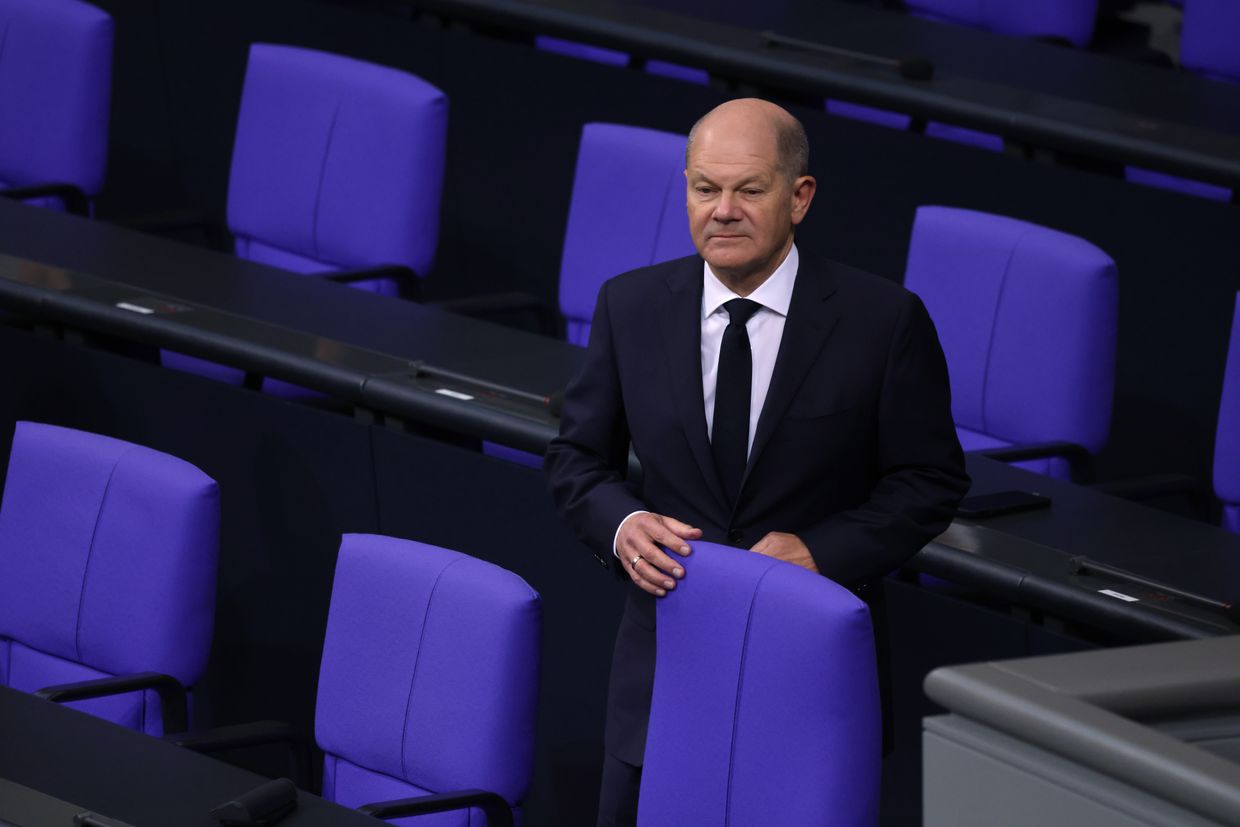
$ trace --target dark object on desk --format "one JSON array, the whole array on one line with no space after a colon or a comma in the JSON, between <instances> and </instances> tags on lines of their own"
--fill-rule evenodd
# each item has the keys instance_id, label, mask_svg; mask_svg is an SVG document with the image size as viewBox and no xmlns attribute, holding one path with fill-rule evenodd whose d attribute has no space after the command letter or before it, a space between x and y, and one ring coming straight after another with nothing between
<instances>
[{"instance_id":1,"label":"dark object on desk","mask_svg":"<svg viewBox=\"0 0 1240 827\"><path fill-rule=\"evenodd\" d=\"M212 809L210 814L222 825L235 825L239 827L261 827L275 824L297 808L297 789L290 779L281 778L263 784L247 792L235 799L224 803Z\"/></svg>"},{"instance_id":2,"label":"dark object on desk","mask_svg":"<svg viewBox=\"0 0 1240 827\"><path fill-rule=\"evenodd\" d=\"M1015 490L1010 490L967 497L962 500L958 509L958 516L968 519L980 519L1048 507L1052 504L1051 498L1034 492Z\"/></svg>"}]
</instances>

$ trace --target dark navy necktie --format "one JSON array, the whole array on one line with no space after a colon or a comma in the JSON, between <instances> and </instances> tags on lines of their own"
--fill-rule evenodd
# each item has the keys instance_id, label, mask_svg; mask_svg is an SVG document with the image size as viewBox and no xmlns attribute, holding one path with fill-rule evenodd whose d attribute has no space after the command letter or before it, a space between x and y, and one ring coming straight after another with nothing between
<instances>
[{"instance_id":1,"label":"dark navy necktie","mask_svg":"<svg viewBox=\"0 0 1240 827\"><path fill-rule=\"evenodd\" d=\"M763 306L747 299L733 299L723 305L729 314L730 320L722 339L716 376L716 384L712 431L712 449L722 484L730 502L735 503L747 463L752 379L752 360L746 322Z\"/></svg>"}]
</instances>

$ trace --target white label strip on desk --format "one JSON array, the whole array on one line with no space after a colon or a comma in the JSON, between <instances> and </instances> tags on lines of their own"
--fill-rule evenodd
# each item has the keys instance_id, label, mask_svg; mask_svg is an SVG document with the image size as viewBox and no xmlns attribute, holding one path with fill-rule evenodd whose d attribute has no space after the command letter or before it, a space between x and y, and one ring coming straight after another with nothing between
<instances>
[{"instance_id":1,"label":"white label strip on desk","mask_svg":"<svg viewBox=\"0 0 1240 827\"><path fill-rule=\"evenodd\" d=\"M457 391L446 388L438 388L434 392L454 399L465 401L470 401L474 399L473 396Z\"/></svg>"},{"instance_id":2,"label":"white label strip on desk","mask_svg":"<svg viewBox=\"0 0 1240 827\"><path fill-rule=\"evenodd\" d=\"M151 308L124 301L116 302L115 306L122 309L142 314L152 314L156 311L152 308Z\"/></svg>"},{"instance_id":3,"label":"white label strip on desk","mask_svg":"<svg viewBox=\"0 0 1240 827\"><path fill-rule=\"evenodd\" d=\"M1138 598L1109 589L1101 589L1098 593L1127 602L1139 602Z\"/></svg>"}]
</instances>

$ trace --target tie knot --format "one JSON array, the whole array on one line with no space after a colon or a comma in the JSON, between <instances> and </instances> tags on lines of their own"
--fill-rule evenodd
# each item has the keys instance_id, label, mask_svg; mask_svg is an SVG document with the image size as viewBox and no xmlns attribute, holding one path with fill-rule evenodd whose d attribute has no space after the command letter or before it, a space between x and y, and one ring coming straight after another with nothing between
<instances>
[{"instance_id":1,"label":"tie knot","mask_svg":"<svg viewBox=\"0 0 1240 827\"><path fill-rule=\"evenodd\" d=\"M753 301L746 299L737 298L724 303L723 307L727 310L730 318L730 323L743 326L758 310L762 308L762 305Z\"/></svg>"}]
</instances>

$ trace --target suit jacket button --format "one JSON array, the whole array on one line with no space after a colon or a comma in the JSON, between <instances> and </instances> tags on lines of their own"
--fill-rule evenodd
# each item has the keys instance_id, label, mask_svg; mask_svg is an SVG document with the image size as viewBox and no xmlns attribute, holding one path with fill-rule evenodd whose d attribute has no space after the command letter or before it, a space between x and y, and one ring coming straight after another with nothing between
<instances>
[{"instance_id":1,"label":"suit jacket button","mask_svg":"<svg viewBox=\"0 0 1240 827\"><path fill-rule=\"evenodd\" d=\"M728 531L728 538L729 542L736 543L741 541L743 534L741 530L737 529L733 529Z\"/></svg>"}]
</instances>

